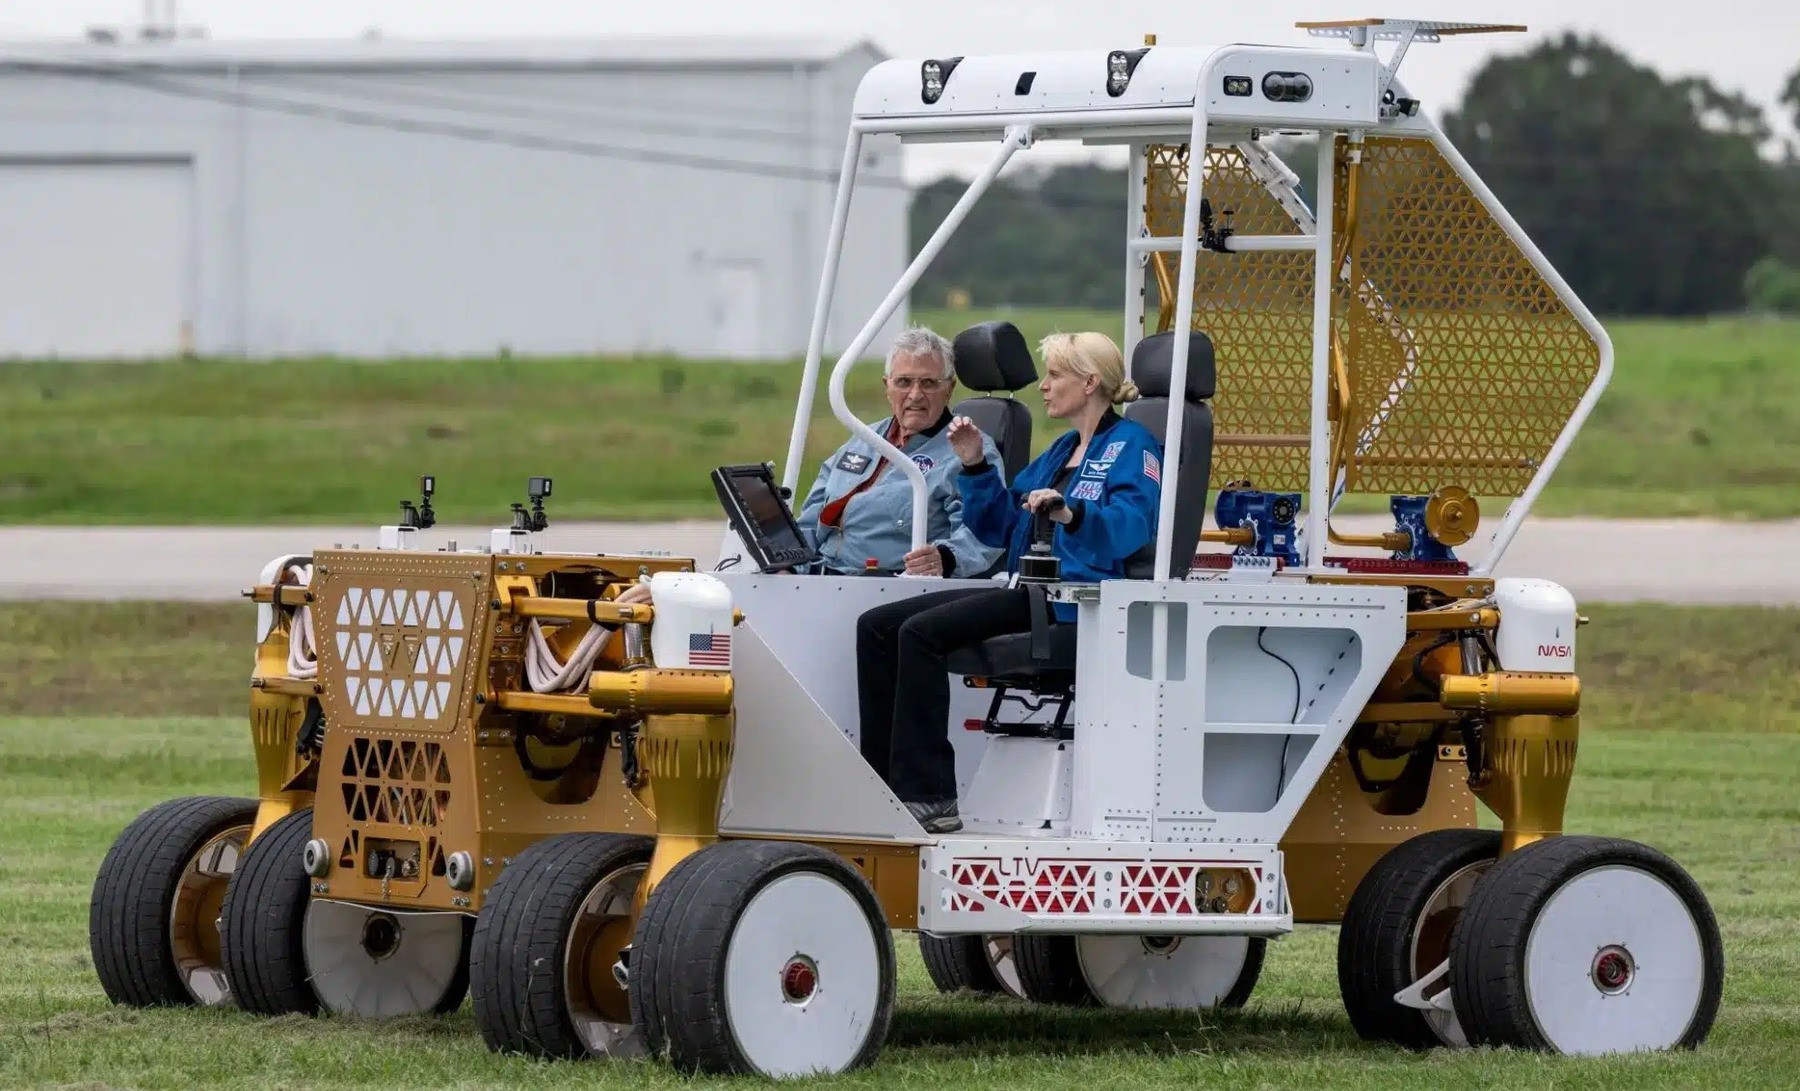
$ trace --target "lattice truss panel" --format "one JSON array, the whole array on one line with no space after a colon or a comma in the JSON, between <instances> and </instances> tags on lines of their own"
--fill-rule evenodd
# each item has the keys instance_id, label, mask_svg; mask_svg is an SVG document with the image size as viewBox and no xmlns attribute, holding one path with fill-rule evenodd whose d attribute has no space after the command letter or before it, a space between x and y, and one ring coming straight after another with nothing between
<instances>
[{"instance_id":1,"label":"lattice truss panel","mask_svg":"<svg viewBox=\"0 0 1800 1091\"><path fill-rule=\"evenodd\" d=\"M452 804L451 777L447 754L439 743L397 739L359 737L352 739L342 762L342 790L346 814L351 821L435 829Z\"/></svg>"},{"instance_id":2,"label":"lattice truss panel","mask_svg":"<svg viewBox=\"0 0 1800 1091\"><path fill-rule=\"evenodd\" d=\"M1196 883L1200 872L1209 865L1203 862L1121 862L1113 860L1081 860L1041 861L1028 872L1009 869L1008 862L995 858L971 858L954 861L948 879L995 903L1029 914L1190 915L1202 911L1196 900ZM963 894L952 894L947 910L977 912L987 909L982 902ZM1262 868L1251 869L1256 883L1262 883ZM1261 913L1260 901L1253 901L1250 913Z\"/></svg>"},{"instance_id":3,"label":"lattice truss panel","mask_svg":"<svg viewBox=\"0 0 1800 1091\"><path fill-rule=\"evenodd\" d=\"M1266 490L1304 491L1308 475L1311 369L1313 256L1304 252L1257 252L1234 255L1198 254L1192 325L1213 340L1217 373L1212 487L1245 479ZM1243 155L1233 146L1208 149L1205 192L1220 226L1227 222L1237 233L1278 235L1301 233L1287 213L1253 176ZM1146 223L1152 236L1181 236L1189 157L1185 146L1151 145L1147 149ZM1171 275L1178 269L1179 255L1163 256Z\"/></svg>"},{"instance_id":4,"label":"lattice truss panel","mask_svg":"<svg viewBox=\"0 0 1800 1091\"><path fill-rule=\"evenodd\" d=\"M1354 442L1348 490L1379 494L1428 492L1441 485L1458 484L1478 495L1512 497L1522 493L1599 370L1599 347L1436 148L1427 140L1369 140L1359 181L1357 238L1334 291L1332 331L1352 370ZM1311 351L1312 254L1255 252L1228 256L1202 252L1196 271L1194 326L1213 339L1218 373L1213 488L1244 479L1267 491L1304 491L1308 482ZM1208 149L1206 192L1218 220L1245 234L1296 234L1299 228L1254 177L1236 148ZM1186 147L1148 146L1146 218L1151 235L1180 236L1188 157ZM1334 246L1342 247L1348 174L1338 140Z\"/></svg>"},{"instance_id":5,"label":"lattice truss panel","mask_svg":"<svg viewBox=\"0 0 1800 1091\"><path fill-rule=\"evenodd\" d=\"M1368 140L1359 177L1358 224L1348 269L1334 290L1334 327L1352 367L1356 440L1350 463L1348 492L1421 494L1443 485L1461 485L1477 495L1514 498L1523 492L1599 371L1599 346L1433 144L1423 139ZM1337 224L1342 228L1346 211L1348 168L1340 138L1336 163Z\"/></svg>"},{"instance_id":6,"label":"lattice truss panel","mask_svg":"<svg viewBox=\"0 0 1800 1091\"><path fill-rule=\"evenodd\" d=\"M452 591L351 586L345 592L334 618L334 648L344 677L344 699L356 716L415 721L439 721L449 712L454 678L461 669L466 645L464 612L458 595Z\"/></svg>"}]
</instances>

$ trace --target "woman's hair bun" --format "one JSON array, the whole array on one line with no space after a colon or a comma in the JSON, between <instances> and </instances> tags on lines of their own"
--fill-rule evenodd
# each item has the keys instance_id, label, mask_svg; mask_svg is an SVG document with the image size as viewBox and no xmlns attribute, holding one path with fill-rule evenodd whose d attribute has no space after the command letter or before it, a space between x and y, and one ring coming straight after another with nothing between
<instances>
[{"instance_id":1,"label":"woman's hair bun","mask_svg":"<svg viewBox=\"0 0 1800 1091\"><path fill-rule=\"evenodd\" d=\"M1139 389L1131 379L1127 378L1122 381L1118 390L1115 394L1113 399L1115 403L1128 403L1138 400L1141 396Z\"/></svg>"}]
</instances>

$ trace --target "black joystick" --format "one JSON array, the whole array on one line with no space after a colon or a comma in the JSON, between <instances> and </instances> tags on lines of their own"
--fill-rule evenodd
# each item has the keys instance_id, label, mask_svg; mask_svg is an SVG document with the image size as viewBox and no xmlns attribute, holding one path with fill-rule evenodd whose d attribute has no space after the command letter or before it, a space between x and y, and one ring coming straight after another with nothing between
<instances>
[{"instance_id":1,"label":"black joystick","mask_svg":"<svg viewBox=\"0 0 1800 1091\"><path fill-rule=\"evenodd\" d=\"M1032 516L1031 544L1026 555L1021 558L1018 582L1050 584L1060 582L1060 559L1053 554L1052 550L1056 524L1051 518L1052 514L1066 507L1063 498L1057 497L1041 506Z\"/></svg>"}]
</instances>

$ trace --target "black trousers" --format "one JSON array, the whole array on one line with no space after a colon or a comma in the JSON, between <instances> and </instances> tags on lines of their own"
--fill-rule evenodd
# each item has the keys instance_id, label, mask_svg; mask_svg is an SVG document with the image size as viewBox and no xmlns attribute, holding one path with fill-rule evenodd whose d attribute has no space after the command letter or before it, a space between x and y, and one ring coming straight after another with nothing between
<instances>
[{"instance_id":1,"label":"black trousers","mask_svg":"<svg viewBox=\"0 0 1800 1091\"><path fill-rule=\"evenodd\" d=\"M904 802L932 802L957 796L954 751L948 738L949 682L946 660L952 651L1001 634L1030 631L1029 607L1025 588L959 588L903 599L872 608L860 616L857 626L857 653L862 755Z\"/></svg>"}]
</instances>

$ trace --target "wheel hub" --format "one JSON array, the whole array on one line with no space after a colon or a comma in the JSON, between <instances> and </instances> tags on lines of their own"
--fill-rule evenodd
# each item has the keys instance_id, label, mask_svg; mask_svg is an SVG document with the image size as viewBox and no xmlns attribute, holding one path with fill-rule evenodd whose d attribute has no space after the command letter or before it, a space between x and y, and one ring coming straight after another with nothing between
<instances>
[{"instance_id":1,"label":"wheel hub","mask_svg":"<svg viewBox=\"0 0 1800 1091\"><path fill-rule=\"evenodd\" d=\"M1614 944L1602 948L1596 953L1590 969L1590 977L1597 989L1606 995L1616 995L1628 989L1635 974L1635 961L1628 950L1622 946Z\"/></svg>"},{"instance_id":2,"label":"wheel hub","mask_svg":"<svg viewBox=\"0 0 1800 1091\"><path fill-rule=\"evenodd\" d=\"M1157 955L1170 955L1181 945L1181 938L1177 936L1145 936L1140 939L1146 953Z\"/></svg>"},{"instance_id":3,"label":"wheel hub","mask_svg":"<svg viewBox=\"0 0 1800 1091\"><path fill-rule=\"evenodd\" d=\"M361 944L365 952L373 959L378 961L389 957L398 950L401 940L401 930L397 920L391 914L373 913L368 916L364 924Z\"/></svg>"},{"instance_id":4,"label":"wheel hub","mask_svg":"<svg viewBox=\"0 0 1800 1091\"><path fill-rule=\"evenodd\" d=\"M782 970L781 983L784 999L791 1004L803 1004L811 998L817 990L818 972L816 964L807 956L796 954Z\"/></svg>"}]
</instances>

